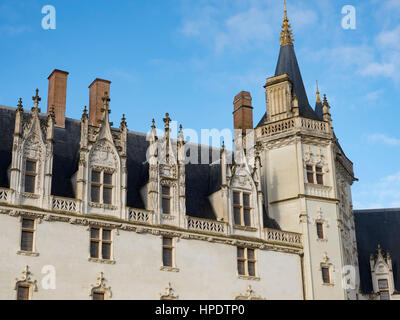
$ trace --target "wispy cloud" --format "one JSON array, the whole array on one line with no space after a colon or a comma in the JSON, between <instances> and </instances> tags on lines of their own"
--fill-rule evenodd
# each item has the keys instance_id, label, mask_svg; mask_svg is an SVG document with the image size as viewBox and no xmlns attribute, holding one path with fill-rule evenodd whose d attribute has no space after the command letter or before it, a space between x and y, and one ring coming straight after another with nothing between
<instances>
[{"instance_id":1,"label":"wispy cloud","mask_svg":"<svg viewBox=\"0 0 400 320\"><path fill-rule=\"evenodd\" d=\"M9 25L2 25L4 26L0 26L0 33L5 34L9 36L15 36L31 31L31 27L24 25L17 26Z\"/></svg>"},{"instance_id":2,"label":"wispy cloud","mask_svg":"<svg viewBox=\"0 0 400 320\"><path fill-rule=\"evenodd\" d=\"M393 146L395 147L400 146L400 139L398 138L392 137L385 134L380 133L376 133L368 136L368 141L372 143L380 143L389 146Z\"/></svg>"}]
</instances>

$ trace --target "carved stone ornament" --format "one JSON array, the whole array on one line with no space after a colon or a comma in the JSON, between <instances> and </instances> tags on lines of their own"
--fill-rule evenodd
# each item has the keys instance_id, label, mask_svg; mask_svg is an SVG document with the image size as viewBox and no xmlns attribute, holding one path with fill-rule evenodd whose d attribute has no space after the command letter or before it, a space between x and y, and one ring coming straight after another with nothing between
<instances>
[{"instance_id":1,"label":"carved stone ornament","mask_svg":"<svg viewBox=\"0 0 400 320\"><path fill-rule=\"evenodd\" d=\"M105 300L111 298L112 296L111 289L112 288L106 285L106 280L104 277L104 276L103 272L100 272L95 285L91 285L91 289L89 295L91 297L93 297L93 293L99 293L104 294L104 298Z\"/></svg>"},{"instance_id":2,"label":"carved stone ornament","mask_svg":"<svg viewBox=\"0 0 400 320\"><path fill-rule=\"evenodd\" d=\"M175 290L172 288L171 283L168 283L168 285L165 289L165 292L159 294L160 298L160 300L178 300L179 298L179 296L175 294Z\"/></svg>"},{"instance_id":3,"label":"carved stone ornament","mask_svg":"<svg viewBox=\"0 0 400 320\"><path fill-rule=\"evenodd\" d=\"M18 279L17 277L15 280L15 290L19 289L18 288L18 286L26 286L30 288L34 291L36 292L38 290L37 287L37 281L32 279L32 274L29 269L29 267L30 266L26 265L22 273L22 277Z\"/></svg>"},{"instance_id":4,"label":"carved stone ornament","mask_svg":"<svg viewBox=\"0 0 400 320\"><path fill-rule=\"evenodd\" d=\"M254 291L251 287L251 285L249 285L246 291L247 292L243 294L239 294L239 295L235 297L235 300L266 300L260 297L261 296L256 295Z\"/></svg>"}]
</instances>

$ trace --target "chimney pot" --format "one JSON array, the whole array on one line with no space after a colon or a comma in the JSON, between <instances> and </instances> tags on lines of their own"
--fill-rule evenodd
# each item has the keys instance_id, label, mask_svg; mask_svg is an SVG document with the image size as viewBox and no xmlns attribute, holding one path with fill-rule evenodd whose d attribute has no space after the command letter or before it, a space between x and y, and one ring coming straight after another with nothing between
<instances>
[{"instance_id":1,"label":"chimney pot","mask_svg":"<svg viewBox=\"0 0 400 320\"><path fill-rule=\"evenodd\" d=\"M233 111L234 119L234 129L240 129L244 130L249 129L253 129L253 111L251 94L246 91L242 91L235 96L233 104L234 104L234 113Z\"/></svg>"}]
</instances>

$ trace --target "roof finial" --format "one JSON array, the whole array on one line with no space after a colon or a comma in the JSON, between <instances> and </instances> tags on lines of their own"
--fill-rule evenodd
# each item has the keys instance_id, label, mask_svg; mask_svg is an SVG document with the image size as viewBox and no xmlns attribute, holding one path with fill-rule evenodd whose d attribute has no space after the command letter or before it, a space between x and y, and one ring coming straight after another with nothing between
<instances>
[{"instance_id":1,"label":"roof finial","mask_svg":"<svg viewBox=\"0 0 400 320\"><path fill-rule=\"evenodd\" d=\"M316 96L317 94L316 100L317 105L318 103L322 103L320 96L320 94L318 84L318 79L316 82L317 87Z\"/></svg>"},{"instance_id":2,"label":"roof finial","mask_svg":"<svg viewBox=\"0 0 400 320\"><path fill-rule=\"evenodd\" d=\"M171 120L169 116L169 113L166 113L166 117L163 120L165 124L165 130L166 136L170 137L169 136L170 128L170 124Z\"/></svg>"},{"instance_id":3,"label":"roof finial","mask_svg":"<svg viewBox=\"0 0 400 320\"><path fill-rule=\"evenodd\" d=\"M284 0L284 16L282 28L280 41L281 43L281 47L288 45L293 45L293 41L294 41L292 32L291 27L290 23L289 25L289 20L287 16L286 1Z\"/></svg>"},{"instance_id":4,"label":"roof finial","mask_svg":"<svg viewBox=\"0 0 400 320\"><path fill-rule=\"evenodd\" d=\"M17 111L22 112L23 110L22 98L19 98L17 108L18 106Z\"/></svg>"},{"instance_id":5,"label":"roof finial","mask_svg":"<svg viewBox=\"0 0 400 320\"><path fill-rule=\"evenodd\" d=\"M32 111L36 111L40 112L40 110L38 106L39 106L39 101L40 103L41 99L39 96L39 89L36 89L36 95L32 97L32 99L34 102L34 108L33 106Z\"/></svg>"}]
</instances>

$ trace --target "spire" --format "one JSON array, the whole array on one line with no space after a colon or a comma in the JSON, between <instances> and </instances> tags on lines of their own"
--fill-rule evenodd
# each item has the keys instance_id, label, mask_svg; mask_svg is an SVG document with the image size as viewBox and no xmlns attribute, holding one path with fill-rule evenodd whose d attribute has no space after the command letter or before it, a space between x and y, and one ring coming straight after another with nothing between
<instances>
[{"instance_id":1,"label":"spire","mask_svg":"<svg viewBox=\"0 0 400 320\"><path fill-rule=\"evenodd\" d=\"M39 89L36 89L36 95L32 97L33 102L34 100L34 105L32 109L32 111L38 111L40 114L40 110L38 106L39 106L39 101L40 103L41 99L38 94L39 93Z\"/></svg>"},{"instance_id":2,"label":"spire","mask_svg":"<svg viewBox=\"0 0 400 320\"><path fill-rule=\"evenodd\" d=\"M318 79L316 82L317 89L316 94L316 102L317 104L322 102L320 96L320 94L318 86Z\"/></svg>"},{"instance_id":3,"label":"spire","mask_svg":"<svg viewBox=\"0 0 400 320\"><path fill-rule=\"evenodd\" d=\"M289 24L289 20L287 16L286 1L284 1L284 17L282 27L280 42L281 42L281 47L289 45L293 45L293 40L294 42L293 35L291 28L291 24Z\"/></svg>"},{"instance_id":4,"label":"spire","mask_svg":"<svg viewBox=\"0 0 400 320\"><path fill-rule=\"evenodd\" d=\"M171 120L169 116L169 113L166 113L166 117L163 120L165 124L165 136L169 138L170 128L170 124Z\"/></svg>"},{"instance_id":5,"label":"spire","mask_svg":"<svg viewBox=\"0 0 400 320\"><path fill-rule=\"evenodd\" d=\"M87 106L84 106L84 108L82 116L82 120L88 119L88 113Z\"/></svg>"},{"instance_id":6,"label":"spire","mask_svg":"<svg viewBox=\"0 0 400 320\"><path fill-rule=\"evenodd\" d=\"M17 111L22 112L23 112L23 109L22 98L19 98L17 107Z\"/></svg>"},{"instance_id":7,"label":"spire","mask_svg":"<svg viewBox=\"0 0 400 320\"><path fill-rule=\"evenodd\" d=\"M323 106L322 101L320 95L318 84L318 80L317 83L316 99L315 112L317 115L319 119L319 120L323 120Z\"/></svg>"}]
</instances>

